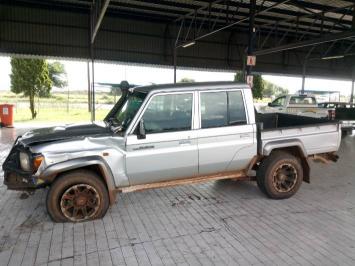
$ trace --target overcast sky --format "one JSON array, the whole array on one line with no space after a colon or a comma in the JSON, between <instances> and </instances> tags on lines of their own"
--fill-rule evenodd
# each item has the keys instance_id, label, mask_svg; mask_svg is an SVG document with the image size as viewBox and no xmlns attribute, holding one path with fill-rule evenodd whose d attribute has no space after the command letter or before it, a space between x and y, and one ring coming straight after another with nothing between
<instances>
[{"instance_id":1,"label":"overcast sky","mask_svg":"<svg viewBox=\"0 0 355 266\"><path fill-rule=\"evenodd\" d=\"M131 65L95 63L95 82L119 83L123 80L127 80L132 84L144 85L154 83L173 83L173 68L168 68L154 67ZM60 61L64 64L68 77L68 87L72 90L87 90L87 66L86 62L80 61ZM312 79L308 78L306 81L306 90L316 90L339 91L344 95L350 95L351 87L351 82L347 81L323 79ZM221 72L199 71L185 70L177 70L177 80L184 78L191 78L197 81L232 81L235 73ZM301 89L302 81L300 77L278 76L274 75L263 75L263 78L287 89L292 93ZM10 86L10 79L9 75L11 71L10 61L10 57L0 57L0 90L7 90Z\"/></svg>"}]
</instances>

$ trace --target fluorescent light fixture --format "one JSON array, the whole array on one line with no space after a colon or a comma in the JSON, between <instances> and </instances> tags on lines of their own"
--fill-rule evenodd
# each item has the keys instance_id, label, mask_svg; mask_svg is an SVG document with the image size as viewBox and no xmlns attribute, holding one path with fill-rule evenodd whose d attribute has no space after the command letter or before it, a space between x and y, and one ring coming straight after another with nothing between
<instances>
[{"instance_id":1,"label":"fluorescent light fixture","mask_svg":"<svg viewBox=\"0 0 355 266\"><path fill-rule=\"evenodd\" d=\"M183 48L187 48L187 47L195 45L196 42L195 41L191 41L191 42L186 43L182 45Z\"/></svg>"},{"instance_id":2,"label":"fluorescent light fixture","mask_svg":"<svg viewBox=\"0 0 355 266\"><path fill-rule=\"evenodd\" d=\"M333 56L323 57L322 60L329 60L336 59L340 59L346 57L343 55L337 55Z\"/></svg>"}]
</instances>

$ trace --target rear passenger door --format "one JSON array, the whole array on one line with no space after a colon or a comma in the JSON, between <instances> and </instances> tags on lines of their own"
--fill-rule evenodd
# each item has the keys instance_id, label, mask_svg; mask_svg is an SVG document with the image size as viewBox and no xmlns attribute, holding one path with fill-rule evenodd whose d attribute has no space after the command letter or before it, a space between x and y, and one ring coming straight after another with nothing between
<instances>
[{"instance_id":1,"label":"rear passenger door","mask_svg":"<svg viewBox=\"0 0 355 266\"><path fill-rule=\"evenodd\" d=\"M242 90L226 91L203 91L199 92L199 108L200 122L198 134L199 170L199 174L210 174L243 169L247 166L251 159L256 153L256 143L254 135L254 127L256 126L249 123Z\"/></svg>"}]
</instances>

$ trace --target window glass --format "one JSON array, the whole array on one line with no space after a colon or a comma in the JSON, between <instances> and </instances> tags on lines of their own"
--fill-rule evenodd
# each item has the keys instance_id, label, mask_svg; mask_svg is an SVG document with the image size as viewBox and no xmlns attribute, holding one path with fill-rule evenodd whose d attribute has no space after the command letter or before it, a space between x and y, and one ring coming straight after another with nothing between
<instances>
[{"instance_id":1,"label":"window glass","mask_svg":"<svg viewBox=\"0 0 355 266\"><path fill-rule=\"evenodd\" d=\"M142 104L146 96L146 94L138 93L139 92L135 92L131 94L128 94L124 102L123 102L121 107L119 108L114 116L115 121L114 121L116 125L122 126L122 130L125 130L133 119L138 110Z\"/></svg>"},{"instance_id":2,"label":"window glass","mask_svg":"<svg viewBox=\"0 0 355 266\"><path fill-rule=\"evenodd\" d=\"M303 104L301 105L311 104L309 105L314 104L312 105L316 104L316 101L314 97L295 96L292 96L290 100L290 104Z\"/></svg>"},{"instance_id":3,"label":"window glass","mask_svg":"<svg viewBox=\"0 0 355 266\"><path fill-rule=\"evenodd\" d=\"M162 95L156 96L150 101L149 105L145 111L143 117L145 128L146 133L154 133L167 132L189 130L191 129L192 113L192 106L193 94L189 93L190 94L178 94Z\"/></svg>"},{"instance_id":4,"label":"window glass","mask_svg":"<svg viewBox=\"0 0 355 266\"><path fill-rule=\"evenodd\" d=\"M228 96L229 116L229 125L247 124L246 123L246 116L243 98L241 91L231 91L233 92L228 92Z\"/></svg>"},{"instance_id":5,"label":"window glass","mask_svg":"<svg viewBox=\"0 0 355 266\"><path fill-rule=\"evenodd\" d=\"M281 97L280 97L276 99L272 102L272 106L284 106L286 98L285 96Z\"/></svg>"},{"instance_id":6,"label":"window glass","mask_svg":"<svg viewBox=\"0 0 355 266\"><path fill-rule=\"evenodd\" d=\"M228 125L227 104L227 92L208 92L206 93L201 93L201 127L203 128L220 127Z\"/></svg>"},{"instance_id":7,"label":"window glass","mask_svg":"<svg viewBox=\"0 0 355 266\"><path fill-rule=\"evenodd\" d=\"M205 92L201 93L201 128L206 128L221 127L231 125L237 125L246 124L246 116L243 98L241 91L235 91L231 92Z\"/></svg>"}]
</instances>

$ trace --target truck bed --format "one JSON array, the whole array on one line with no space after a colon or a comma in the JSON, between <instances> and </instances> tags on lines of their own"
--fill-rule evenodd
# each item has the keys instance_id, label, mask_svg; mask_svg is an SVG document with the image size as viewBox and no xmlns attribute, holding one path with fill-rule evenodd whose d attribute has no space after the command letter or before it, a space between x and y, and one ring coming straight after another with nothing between
<instances>
[{"instance_id":1,"label":"truck bed","mask_svg":"<svg viewBox=\"0 0 355 266\"><path fill-rule=\"evenodd\" d=\"M338 121L331 121L326 118L317 118L281 113L272 113L264 114L256 113L256 120L258 124L258 153L262 155L267 155L272 149L273 145L282 146L283 144L287 147L293 146L297 146L301 148L307 156L323 153L327 153L337 151L341 140L341 130Z\"/></svg>"}]
</instances>

